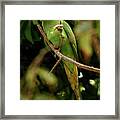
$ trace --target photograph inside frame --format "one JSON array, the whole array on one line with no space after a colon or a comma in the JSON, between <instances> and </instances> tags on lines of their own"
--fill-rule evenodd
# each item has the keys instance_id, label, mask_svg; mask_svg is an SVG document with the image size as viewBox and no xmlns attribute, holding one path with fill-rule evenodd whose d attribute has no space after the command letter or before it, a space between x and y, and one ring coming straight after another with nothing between
<instances>
[{"instance_id":1,"label":"photograph inside frame","mask_svg":"<svg viewBox=\"0 0 120 120\"><path fill-rule=\"evenodd\" d=\"M20 100L100 100L100 20L21 20L20 23Z\"/></svg>"}]
</instances>

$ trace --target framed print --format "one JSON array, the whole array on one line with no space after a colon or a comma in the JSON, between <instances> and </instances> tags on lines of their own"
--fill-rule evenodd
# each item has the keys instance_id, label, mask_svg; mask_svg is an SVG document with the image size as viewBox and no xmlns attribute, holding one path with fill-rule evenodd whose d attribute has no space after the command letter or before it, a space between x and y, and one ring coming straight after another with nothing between
<instances>
[{"instance_id":1,"label":"framed print","mask_svg":"<svg viewBox=\"0 0 120 120\"><path fill-rule=\"evenodd\" d=\"M119 1L109 1L13 1L9 2L1 1L2 8L1 17L1 84L1 118L6 119L66 119L119 119L119 46Z\"/></svg>"}]
</instances>

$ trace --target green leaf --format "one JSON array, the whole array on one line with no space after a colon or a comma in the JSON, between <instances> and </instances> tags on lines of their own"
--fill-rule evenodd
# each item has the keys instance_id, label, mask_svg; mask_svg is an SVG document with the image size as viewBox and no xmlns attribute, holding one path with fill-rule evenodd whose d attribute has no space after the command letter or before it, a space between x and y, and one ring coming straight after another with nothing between
<instances>
[{"instance_id":1,"label":"green leaf","mask_svg":"<svg viewBox=\"0 0 120 120\"><path fill-rule=\"evenodd\" d=\"M39 24L37 20L32 20L32 21L34 25L38 25Z\"/></svg>"},{"instance_id":2,"label":"green leaf","mask_svg":"<svg viewBox=\"0 0 120 120\"><path fill-rule=\"evenodd\" d=\"M24 33L26 28L26 26L28 22L25 20L21 20L20 23L20 41L23 42L21 41L25 39Z\"/></svg>"},{"instance_id":3,"label":"green leaf","mask_svg":"<svg viewBox=\"0 0 120 120\"><path fill-rule=\"evenodd\" d=\"M41 39L41 38L37 32L37 31L34 30L32 33L32 38L33 36L34 41L40 41Z\"/></svg>"},{"instance_id":4,"label":"green leaf","mask_svg":"<svg viewBox=\"0 0 120 120\"><path fill-rule=\"evenodd\" d=\"M27 26L26 24L25 35L26 39L32 43L33 43L32 39L31 28L31 21L28 21Z\"/></svg>"}]
</instances>

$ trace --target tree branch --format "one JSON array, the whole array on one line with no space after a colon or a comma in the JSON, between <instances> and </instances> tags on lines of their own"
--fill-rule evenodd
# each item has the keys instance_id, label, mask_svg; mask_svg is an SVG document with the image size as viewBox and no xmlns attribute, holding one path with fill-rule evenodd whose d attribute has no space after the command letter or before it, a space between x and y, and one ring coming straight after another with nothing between
<instances>
[{"instance_id":1,"label":"tree branch","mask_svg":"<svg viewBox=\"0 0 120 120\"><path fill-rule=\"evenodd\" d=\"M74 64L79 68L80 68L90 71L95 72L100 74L100 69L90 66L85 65L78 62L62 54L57 50L54 51L57 56L60 57L61 57L61 59L68 61Z\"/></svg>"},{"instance_id":2,"label":"tree branch","mask_svg":"<svg viewBox=\"0 0 120 120\"><path fill-rule=\"evenodd\" d=\"M74 64L79 68L80 68L90 71L100 74L100 69L98 68L96 68L92 66L88 66L80 63L64 55L54 48L54 47L49 41L45 33L40 25L37 25L38 28L40 32L44 39L44 40L48 45L51 49L53 52L54 50L54 52L58 57L62 59L70 62Z\"/></svg>"}]
</instances>

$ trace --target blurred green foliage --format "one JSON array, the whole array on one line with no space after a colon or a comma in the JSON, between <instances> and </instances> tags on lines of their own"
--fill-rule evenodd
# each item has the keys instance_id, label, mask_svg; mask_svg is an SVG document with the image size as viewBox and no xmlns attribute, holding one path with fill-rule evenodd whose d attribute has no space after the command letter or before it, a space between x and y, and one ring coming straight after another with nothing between
<instances>
[{"instance_id":1,"label":"blurred green foliage","mask_svg":"<svg viewBox=\"0 0 120 120\"><path fill-rule=\"evenodd\" d=\"M44 42L43 36L40 33L37 27L37 23L38 24L42 26L42 22L39 20L21 20L20 23L20 75L21 79L20 82L21 94L20 92L21 97L20 99L24 100L28 99L39 100L72 100L76 99L74 93L68 80L68 77L65 70L64 65L65 63L62 61L56 66L54 70L50 74L49 72L55 64L58 58L52 51L48 51L43 58L42 53L41 56L42 60L38 67L30 67L30 66L34 59L46 46ZM99 68L100 68L100 21L98 20L66 20L66 21L72 30L74 34L77 46L77 50L78 58L79 62L87 65L92 66ZM78 69L78 76L82 74L81 78L78 77L80 94L82 100L99 100L100 98L100 77L98 74L82 69ZM28 76L28 78L26 81L26 76Z\"/></svg>"}]
</instances>

